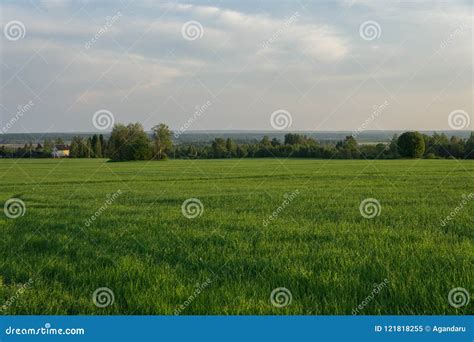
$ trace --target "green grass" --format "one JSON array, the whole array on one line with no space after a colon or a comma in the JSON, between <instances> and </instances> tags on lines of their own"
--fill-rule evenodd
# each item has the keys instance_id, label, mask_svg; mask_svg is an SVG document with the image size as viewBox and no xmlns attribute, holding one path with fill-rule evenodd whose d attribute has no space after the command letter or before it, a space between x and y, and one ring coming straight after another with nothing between
<instances>
[{"instance_id":1,"label":"green grass","mask_svg":"<svg viewBox=\"0 0 474 342\"><path fill-rule=\"evenodd\" d=\"M372 291L375 282L390 281L359 313L364 314L471 314L473 303L458 309L448 305L448 292L454 287L464 287L472 294L474 253L473 213L474 201L468 202L444 228L440 223L462 200L462 195L474 192L474 162L450 160L355 161L248 159L229 160L108 163L102 160L0 160L0 204L13 197L20 198L27 204L24 216L13 219L0 214L0 300L16 299L4 309L3 314L171 314L194 293L196 283L202 283L208 278L212 281L181 313L188 314L350 314ZM205 207L201 217L189 220L181 213L181 205L187 198L199 198ZM114 293L116 301L105 309L93 305L92 294L98 287L109 287ZM283 286L291 291L293 299L290 305L280 308L272 306L269 299L271 290ZM359 203L365 198L376 198L381 204L380 216L371 219L361 217ZM119 189L122 193L89 227L84 223ZM300 193L265 227L263 223L295 189ZM31 278L34 283L21 294L16 295L19 287Z\"/></svg>"}]
</instances>

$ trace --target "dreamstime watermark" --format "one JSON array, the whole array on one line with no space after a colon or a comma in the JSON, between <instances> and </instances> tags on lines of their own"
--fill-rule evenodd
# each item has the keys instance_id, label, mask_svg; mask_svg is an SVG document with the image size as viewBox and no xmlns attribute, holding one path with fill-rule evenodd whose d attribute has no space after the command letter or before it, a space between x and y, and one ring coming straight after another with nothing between
<instances>
[{"instance_id":1,"label":"dreamstime watermark","mask_svg":"<svg viewBox=\"0 0 474 342\"><path fill-rule=\"evenodd\" d=\"M451 112L448 117L448 123L451 128L455 130L467 129L470 125L470 118L469 114L465 111L460 109L458 109Z\"/></svg>"},{"instance_id":2,"label":"dreamstime watermark","mask_svg":"<svg viewBox=\"0 0 474 342\"><path fill-rule=\"evenodd\" d=\"M18 198L10 198L5 202L4 207L4 212L6 216L10 218L15 219L21 216L24 216L26 211L26 206L23 200L22 200Z\"/></svg>"},{"instance_id":3,"label":"dreamstime watermark","mask_svg":"<svg viewBox=\"0 0 474 342\"><path fill-rule=\"evenodd\" d=\"M190 128L195 121L204 114L207 110L212 104L213 103L209 100L203 105L194 107L196 108L196 109L192 117L189 118L179 129L179 130L174 132L174 137L177 139L182 134L189 128Z\"/></svg>"},{"instance_id":4,"label":"dreamstime watermark","mask_svg":"<svg viewBox=\"0 0 474 342\"><path fill-rule=\"evenodd\" d=\"M449 215L448 215L443 219L441 220L441 224L443 227L447 225L446 224L457 216L459 212L461 212L466 205L473 199L474 199L474 193L469 193L468 195L464 194L462 195L462 199L460 203L451 211Z\"/></svg>"},{"instance_id":5,"label":"dreamstime watermark","mask_svg":"<svg viewBox=\"0 0 474 342\"><path fill-rule=\"evenodd\" d=\"M34 102L30 100L27 104L23 105L20 105L17 107L17 111L14 117L9 120L0 130L0 134L8 133L6 132L11 128L22 118L24 114L30 110L34 106Z\"/></svg>"},{"instance_id":6,"label":"dreamstime watermark","mask_svg":"<svg viewBox=\"0 0 474 342\"><path fill-rule=\"evenodd\" d=\"M284 210L299 194L300 193L298 189L288 195L289 194L284 195L285 200L273 211L271 215L267 216L269 217L265 219L263 221L263 227L267 227L271 221L275 220Z\"/></svg>"},{"instance_id":7,"label":"dreamstime watermark","mask_svg":"<svg viewBox=\"0 0 474 342\"><path fill-rule=\"evenodd\" d=\"M185 40L192 41L202 38L204 33L204 29L201 23L197 21L192 20L187 22L183 24L181 30L182 36Z\"/></svg>"},{"instance_id":8,"label":"dreamstime watermark","mask_svg":"<svg viewBox=\"0 0 474 342\"><path fill-rule=\"evenodd\" d=\"M377 199L373 198L368 198L363 200L360 204L359 209L360 213L364 218L371 219L376 217L380 215L381 211L381 205L379 201Z\"/></svg>"},{"instance_id":9,"label":"dreamstime watermark","mask_svg":"<svg viewBox=\"0 0 474 342\"><path fill-rule=\"evenodd\" d=\"M113 304L115 300L115 297L113 291L109 288L105 287L101 287L96 289L93 293L92 298L94 305L100 308L104 308Z\"/></svg>"},{"instance_id":10,"label":"dreamstime watermark","mask_svg":"<svg viewBox=\"0 0 474 342\"><path fill-rule=\"evenodd\" d=\"M378 284L376 282L373 286L373 289L369 295L355 308L353 308L352 313L353 315L357 315L362 310L373 300L378 293L388 285L389 281L388 279L384 279L384 281Z\"/></svg>"},{"instance_id":11,"label":"dreamstime watermark","mask_svg":"<svg viewBox=\"0 0 474 342\"><path fill-rule=\"evenodd\" d=\"M195 198L190 198L185 200L182 204L181 209L182 213L185 217L189 219L193 219L198 217L202 215L204 208L203 204L199 199Z\"/></svg>"},{"instance_id":12,"label":"dreamstime watermark","mask_svg":"<svg viewBox=\"0 0 474 342\"><path fill-rule=\"evenodd\" d=\"M288 111L281 109L275 111L271 114L270 121L272 127L277 130L283 130L289 128L292 124L292 117L291 115Z\"/></svg>"},{"instance_id":13,"label":"dreamstime watermark","mask_svg":"<svg viewBox=\"0 0 474 342\"><path fill-rule=\"evenodd\" d=\"M460 287L458 287L450 290L448 294L448 301L451 306L455 308L460 308L464 306L467 306L470 301L470 295L468 291L464 288Z\"/></svg>"},{"instance_id":14,"label":"dreamstime watermark","mask_svg":"<svg viewBox=\"0 0 474 342\"><path fill-rule=\"evenodd\" d=\"M101 109L94 113L92 120L92 122L95 128L101 130L105 130L110 128L113 127L115 121L114 116L110 111L103 109Z\"/></svg>"},{"instance_id":15,"label":"dreamstime watermark","mask_svg":"<svg viewBox=\"0 0 474 342\"><path fill-rule=\"evenodd\" d=\"M174 312L175 315L179 315L202 293L212 282L210 278L208 278L202 283L197 283L195 284L195 288L192 294L187 298L185 302L178 307Z\"/></svg>"},{"instance_id":16,"label":"dreamstime watermark","mask_svg":"<svg viewBox=\"0 0 474 342\"><path fill-rule=\"evenodd\" d=\"M6 38L7 39L11 41L16 41L24 38L26 34L26 30L25 26L22 22L17 20L15 20L8 22L4 27L4 34Z\"/></svg>"},{"instance_id":17,"label":"dreamstime watermark","mask_svg":"<svg viewBox=\"0 0 474 342\"><path fill-rule=\"evenodd\" d=\"M291 304L293 298L292 295L291 291L285 287L279 287L274 289L273 289L270 295L270 303L274 306L280 308L286 307L287 306Z\"/></svg>"},{"instance_id":18,"label":"dreamstime watermark","mask_svg":"<svg viewBox=\"0 0 474 342\"><path fill-rule=\"evenodd\" d=\"M359 33L361 38L367 41L371 41L375 39L379 39L381 36L381 32L382 32L380 24L378 22L371 20L369 20L362 23L359 28Z\"/></svg>"},{"instance_id":19,"label":"dreamstime watermark","mask_svg":"<svg viewBox=\"0 0 474 342\"><path fill-rule=\"evenodd\" d=\"M56 335L85 335L85 328L52 328L51 323L45 323L44 327L36 328L17 328L10 326L5 329L5 334L8 335L49 335L47 336Z\"/></svg>"},{"instance_id":20,"label":"dreamstime watermark","mask_svg":"<svg viewBox=\"0 0 474 342\"><path fill-rule=\"evenodd\" d=\"M108 194L107 199L101 207L89 218L85 221L85 226L88 227L106 210L110 207L113 203L122 193L123 192L119 189L114 193L112 195Z\"/></svg>"},{"instance_id":21,"label":"dreamstime watermark","mask_svg":"<svg viewBox=\"0 0 474 342\"><path fill-rule=\"evenodd\" d=\"M18 290L17 290L13 296L12 296L0 307L1 311L5 311L6 310L15 303L22 294L31 287L33 283L33 279L30 278L27 283L22 284Z\"/></svg>"},{"instance_id":22,"label":"dreamstime watermark","mask_svg":"<svg viewBox=\"0 0 474 342\"><path fill-rule=\"evenodd\" d=\"M352 132L352 137L355 138L363 131L386 109L389 104L388 100L386 100L380 105L374 105L373 108L372 114L365 121L365 122L360 125L356 130Z\"/></svg>"},{"instance_id":23,"label":"dreamstime watermark","mask_svg":"<svg viewBox=\"0 0 474 342\"><path fill-rule=\"evenodd\" d=\"M95 43L99 40L101 36L108 32L115 22L117 22L122 16L122 14L119 10L116 14L111 17L109 16L106 17L106 23L102 26L100 28L94 36L87 42L84 44L85 49L88 49Z\"/></svg>"},{"instance_id":24,"label":"dreamstime watermark","mask_svg":"<svg viewBox=\"0 0 474 342\"><path fill-rule=\"evenodd\" d=\"M299 19L300 15L297 11L292 16L286 19L281 27L268 39L263 42L262 45L261 50L265 49L271 44L278 40L283 33L294 23Z\"/></svg>"},{"instance_id":25,"label":"dreamstime watermark","mask_svg":"<svg viewBox=\"0 0 474 342\"><path fill-rule=\"evenodd\" d=\"M442 50L443 50L452 44L457 38L459 36L469 29L469 26L464 23L464 22L459 25L453 30L451 32L446 39L441 42L439 46L441 51Z\"/></svg>"}]
</instances>

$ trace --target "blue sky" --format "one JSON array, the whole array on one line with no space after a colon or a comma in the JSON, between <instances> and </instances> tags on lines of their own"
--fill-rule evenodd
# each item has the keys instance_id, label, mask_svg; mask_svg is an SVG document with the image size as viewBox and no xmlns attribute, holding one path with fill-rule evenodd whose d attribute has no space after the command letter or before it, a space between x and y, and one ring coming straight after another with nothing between
<instances>
[{"instance_id":1,"label":"blue sky","mask_svg":"<svg viewBox=\"0 0 474 342\"><path fill-rule=\"evenodd\" d=\"M7 133L28 132L97 131L92 120L95 111L108 110L116 122L141 122L147 129L162 121L177 130L188 122L190 130L269 130L274 129L270 118L273 112L281 110L292 116L288 130L349 130L365 129L386 130L445 130L450 128L448 117L451 112L461 110L469 115L467 129L473 129L472 3L468 1L225 1L169 2L124 0L120 1L2 1L1 76L0 126L10 122ZM20 22L20 39L5 31L13 22ZM30 102L35 104L19 117L17 108ZM207 103L211 103L197 117L196 110ZM191 31L182 31L191 24Z\"/></svg>"}]
</instances>

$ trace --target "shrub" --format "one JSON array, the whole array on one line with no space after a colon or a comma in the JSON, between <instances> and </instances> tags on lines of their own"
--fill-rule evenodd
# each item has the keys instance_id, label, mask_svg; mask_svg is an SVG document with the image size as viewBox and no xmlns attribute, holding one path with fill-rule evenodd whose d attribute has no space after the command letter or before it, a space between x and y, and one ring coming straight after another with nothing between
<instances>
[{"instance_id":1,"label":"shrub","mask_svg":"<svg viewBox=\"0 0 474 342\"><path fill-rule=\"evenodd\" d=\"M411 158L418 158L422 157L425 151L425 143L422 135L418 132L406 132L399 136L397 144L399 152L401 156Z\"/></svg>"}]
</instances>

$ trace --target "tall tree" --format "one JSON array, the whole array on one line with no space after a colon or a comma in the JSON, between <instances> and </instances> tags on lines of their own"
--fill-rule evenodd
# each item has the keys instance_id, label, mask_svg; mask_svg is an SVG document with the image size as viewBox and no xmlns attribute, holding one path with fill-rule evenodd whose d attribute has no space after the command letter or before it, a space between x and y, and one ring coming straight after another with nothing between
<instances>
[{"instance_id":1,"label":"tall tree","mask_svg":"<svg viewBox=\"0 0 474 342\"><path fill-rule=\"evenodd\" d=\"M466 141L465 146L465 158L468 159L474 159L474 132L471 132L470 138Z\"/></svg>"},{"instance_id":2,"label":"tall tree","mask_svg":"<svg viewBox=\"0 0 474 342\"><path fill-rule=\"evenodd\" d=\"M237 146L234 141L230 138L227 138L226 143L227 156L230 158L233 157L235 157L236 153Z\"/></svg>"},{"instance_id":3,"label":"tall tree","mask_svg":"<svg viewBox=\"0 0 474 342\"><path fill-rule=\"evenodd\" d=\"M101 148L101 153L102 157L105 157L106 155L106 143L102 134L99 135L99 140Z\"/></svg>"},{"instance_id":4,"label":"tall tree","mask_svg":"<svg viewBox=\"0 0 474 342\"><path fill-rule=\"evenodd\" d=\"M52 152L54 147L54 144L52 140L47 138L47 139L44 140L43 146L43 150L44 154L49 155L51 155Z\"/></svg>"},{"instance_id":5,"label":"tall tree","mask_svg":"<svg viewBox=\"0 0 474 342\"><path fill-rule=\"evenodd\" d=\"M154 158L159 160L168 158L168 153L172 150L172 134L168 126L160 122L160 124L153 127L152 129L154 133L153 140L154 138Z\"/></svg>"},{"instance_id":6,"label":"tall tree","mask_svg":"<svg viewBox=\"0 0 474 342\"><path fill-rule=\"evenodd\" d=\"M86 152L87 154L85 155L89 158L91 158L93 154L92 151L92 141L91 137L88 137L86 141Z\"/></svg>"},{"instance_id":7,"label":"tall tree","mask_svg":"<svg viewBox=\"0 0 474 342\"><path fill-rule=\"evenodd\" d=\"M93 135L91 143L92 149L92 156L95 158L101 158L102 156L102 150L101 143L99 139L99 136L95 135Z\"/></svg>"},{"instance_id":8,"label":"tall tree","mask_svg":"<svg viewBox=\"0 0 474 342\"><path fill-rule=\"evenodd\" d=\"M70 148L70 156L73 157L78 158L83 157L83 140L82 138L78 136L74 136L71 141Z\"/></svg>"},{"instance_id":9,"label":"tall tree","mask_svg":"<svg viewBox=\"0 0 474 342\"><path fill-rule=\"evenodd\" d=\"M387 156L388 154L388 158L390 158L394 159L399 158L398 143L398 134L394 134L390 143L389 146Z\"/></svg>"},{"instance_id":10,"label":"tall tree","mask_svg":"<svg viewBox=\"0 0 474 342\"><path fill-rule=\"evenodd\" d=\"M220 138L215 138L211 146L213 158L222 158L227 156L227 152L226 143L224 139Z\"/></svg>"}]
</instances>

